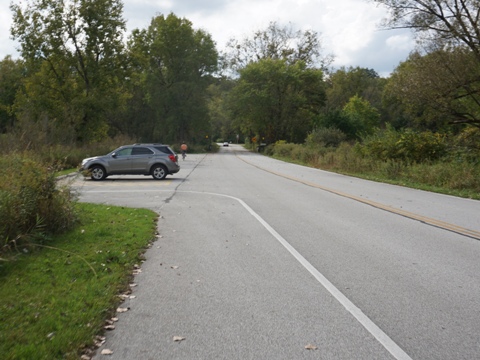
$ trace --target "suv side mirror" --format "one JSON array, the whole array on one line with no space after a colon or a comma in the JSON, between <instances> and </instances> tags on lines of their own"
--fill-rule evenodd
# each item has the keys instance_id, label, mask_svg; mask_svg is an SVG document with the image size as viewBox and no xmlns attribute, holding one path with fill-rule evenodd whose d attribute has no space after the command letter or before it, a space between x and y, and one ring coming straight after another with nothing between
<instances>
[{"instance_id":1,"label":"suv side mirror","mask_svg":"<svg viewBox=\"0 0 480 360\"><path fill-rule=\"evenodd\" d=\"M114 158L118 157L117 156L116 152L115 154L114 152L111 156Z\"/></svg>"}]
</instances>

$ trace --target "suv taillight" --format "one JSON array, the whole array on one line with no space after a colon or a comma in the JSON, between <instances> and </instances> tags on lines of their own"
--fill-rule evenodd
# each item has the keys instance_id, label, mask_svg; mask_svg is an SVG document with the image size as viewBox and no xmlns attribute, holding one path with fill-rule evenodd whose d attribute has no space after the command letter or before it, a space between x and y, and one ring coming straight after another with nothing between
<instances>
[{"instance_id":1,"label":"suv taillight","mask_svg":"<svg viewBox=\"0 0 480 360\"><path fill-rule=\"evenodd\" d=\"M171 154L168 156L169 158L172 162L176 162L176 159L174 155L172 154Z\"/></svg>"}]
</instances>

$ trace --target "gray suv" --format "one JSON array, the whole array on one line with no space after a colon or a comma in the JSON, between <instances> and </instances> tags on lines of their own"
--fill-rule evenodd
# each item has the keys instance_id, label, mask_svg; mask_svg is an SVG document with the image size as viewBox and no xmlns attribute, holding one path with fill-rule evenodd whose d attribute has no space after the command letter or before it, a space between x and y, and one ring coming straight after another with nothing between
<instances>
[{"instance_id":1,"label":"gray suv","mask_svg":"<svg viewBox=\"0 0 480 360\"><path fill-rule=\"evenodd\" d=\"M136 144L122 146L106 155L83 159L79 171L88 173L92 180L102 180L111 175L151 175L155 180L163 180L167 175L177 173L180 169L178 162L178 156L169 146L161 144Z\"/></svg>"}]
</instances>

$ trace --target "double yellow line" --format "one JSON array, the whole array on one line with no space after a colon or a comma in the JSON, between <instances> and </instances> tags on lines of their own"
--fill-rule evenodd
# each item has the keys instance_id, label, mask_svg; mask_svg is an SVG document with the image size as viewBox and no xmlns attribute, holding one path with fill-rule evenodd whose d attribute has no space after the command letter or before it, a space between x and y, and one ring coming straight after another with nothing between
<instances>
[{"instance_id":1,"label":"double yellow line","mask_svg":"<svg viewBox=\"0 0 480 360\"><path fill-rule=\"evenodd\" d=\"M480 232L475 230L468 229L457 225L445 222L399 209L366 199L349 194L329 188L319 185L319 184L307 181L284 174L261 167L237 155L237 158L250 165L267 172L308 186L319 189L350 199L369 205L376 208L409 218L433 226L472 238L480 241Z\"/></svg>"}]
</instances>

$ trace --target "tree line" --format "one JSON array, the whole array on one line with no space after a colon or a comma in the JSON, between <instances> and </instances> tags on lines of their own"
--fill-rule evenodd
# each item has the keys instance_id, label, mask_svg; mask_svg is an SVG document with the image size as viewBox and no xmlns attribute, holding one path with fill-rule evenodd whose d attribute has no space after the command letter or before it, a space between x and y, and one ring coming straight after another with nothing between
<instances>
[{"instance_id":1,"label":"tree line","mask_svg":"<svg viewBox=\"0 0 480 360\"><path fill-rule=\"evenodd\" d=\"M480 119L480 0L372 0L390 10L383 28L410 28L416 35L418 46L395 70L388 78L382 78L373 69L357 67L331 68L333 56L324 52L319 34L311 30L299 31L292 24L284 25L275 22L241 39L232 39L221 53L209 33L194 28L193 22L172 13L155 15L147 27L134 30L126 39L122 0L82 0L76 1L28 0L11 6L13 18L12 35L20 45L20 58L5 57L0 63L0 139L14 137L23 143L43 145L60 144L87 144L124 134L143 142L178 143L182 141L197 143L219 139L234 142L237 138L268 143L280 141L302 143L320 133L323 144L335 145L340 141L362 141L384 129L439 132L470 138L468 145L478 150Z\"/></svg>"}]
</instances>

